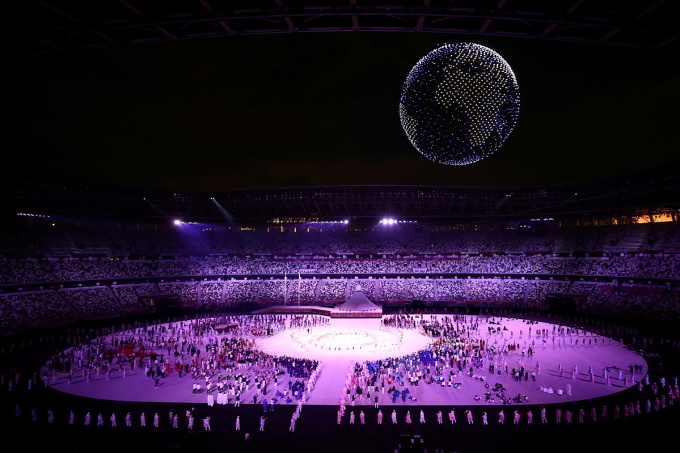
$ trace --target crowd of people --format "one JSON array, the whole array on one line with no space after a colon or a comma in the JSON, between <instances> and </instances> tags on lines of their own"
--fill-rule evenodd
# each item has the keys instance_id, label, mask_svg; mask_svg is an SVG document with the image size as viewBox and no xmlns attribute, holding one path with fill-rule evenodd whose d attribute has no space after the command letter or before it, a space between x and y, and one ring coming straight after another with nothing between
<instances>
[{"instance_id":1,"label":"crowd of people","mask_svg":"<svg viewBox=\"0 0 680 453\"><path fill-rule=\"evenodd\" d=\"M406 301L499 303L544 305L549 294L581 294L582 308L594 312L609 312L622 315L641 313L650 318L680 318L679 292L674 283L680 276L680 254L673 244L675 225L631 225L623 226L548 229L539 234L516 231L425 230L352 232L348 231L316 231L304 233L254 231L202 232L196 235L181 235L175 230L138 230L56 227L44 232L37 226L16 229L11 238L0 236L0 298L1 328L6 330L28 325L114 315L143 308L142 298L158 295L173 295L185 305L214 306L245 304L334 303L346 301L358 281L371 301L386 303L402 303ZM39 234L28 235L34 228Z\"/></svg>"},{"instance_id":2,"label":"crowd of people","mask_svg":"<svg viewBox=\"0 0 680 453\"><path fill-rule=\"evenodd\" d=\"M337 257L314 258L293 256L281 259L270 256L256 256L191 257L175 256L170 259L147 258L141 259L127 257L119 259L84 257L73 258L57 257L36 259L0 257L0 284L19 284L161 277L173 278L191 276L209 277L214 276L254 276L285 275L292 281L300 275L373 275L410 274L416 276L433 274L544 275L565 275L598 276L617 278L636 277L655 279L674 279L680 277L680 254L663 254L659 256L641 255L632 253L591 256L557 256L551 252L529 255L495 250L495 254L483 255L453 254L437 257L420 255L416 256L388 255ZM292 285L293 291L306 292L303 281L300 286ZM231 266L222 266L219 262L230 262Z\"/></svg>"},{"instance_id":3,"label":"crowd of people","mask_svg":"<svg viewBox=\"0 0 680 453\"><path fill-rule=\"evenodd\" d=\"M356 412L360 424L366 424L365 407L355 409L356 405L373 405L375 409L368 414L379 425L383 423L383 417L390 413L391 424L414 423L410 409L398 417L396 408L390 408L384 415L380 409L384 401L381 395L389 394L392 404L409 401L417 407L418 385L433 385L456 388L468 378L486 380L479 368L488 368L489 375L501 375L514 380L536 382L540 369L538 362L531 370L507 364L509 353L521 350L521 357L534 357L534 341L527 347L514 342L483 340L479 333L481 321L487 321L489 334L505 334L512 340L512 333L503 328L501 319L490 317L469 317L458 315L441 317L404 315L384 316L381 324L402 329L418 329L436 340L427 348L405 356L355 363L349 370L340 396L336 424L356 424ZM628 403L594 408L578 407L578 401L565 406L553 405L553 414L548 416L546 406L540 405L536 414L531 411L536 409L508 411L503 405L531 404L527 395L508 395L503 384L485 385L487 392L473 397L475 403L480 401L501 406L495 423L504 424L506 411L512 415L512 423L532 423L534 415L541 418L536 423L578 423L604 421L612 419L628 418L673 406L680 396L680 389L676 376L668 381L662 375L651 379L651 373L644 374L641 365L631 364L628 369L608 367L596 372L592 369L579 371L576 365L567 370L558 365L558 373L565 375L571 373L572 381L579 373L589 375L591 383L600 380L611 386L611 380L617 380L624 385L634 384L637 399ZM580 342L585 345L610 344L613 340L576 327L553 325L552 330L537 328L532 332L533 323L528 322L526 333L540 343L549 339L573 346ZM487 414L487 409L479 410L473 408L465 411L465 421L472 425L477 418L485 426L496 416ZM419 424L431 418L441 425L446 416L437 408L427 414L421 409L419 415ZM455 406L447 415L451 425L457 422ZM647 346L647 341L632 340L638 347ZM553 388L541 386L542 391L553 393ZM566 393L571 396L571 385L566 383Z\"/></svg>"},{"instance_id":4,"label":"crowd of people","mask_svg":"<svg viewBox=\"0 0 680 453\"><path fill-rule=\"evenodd\" d=\"M113 376L126 376L142 369L156 389L166 378L193 380L192 393L204 395L209 405L251 403L274 404L304 401L313 386L318 362L308 359L285 356L272 356L257 349L254 338L275 334L288 327L299 327L316 325L322 322L319 316L309 315L291 318L280 315L244 315L200 318L188 321L126 330L78 343L50 358L41 374L41 379L46 386L66 380L68 385L102 379L110 380Z\"/></svg>"},{"instance_id":5,"label":"crowd of people","mask_svg":"<svg viewBox=\"0 0 680 453\"><path fill-rule=\"evenodd\" d=\"M576 279L518 279L498 278L419 278L355 279L351 278L302 280L294 279L203 281L183 281L135 284L118 284L23 291L0 294L0 310L6 313L0 325L6 329L24 325L119 314L145 308L144 299L160 295L170 295L179 299L183 305L202 307L218 307L235 306L242 303L289 304L339 303L347 299L359 280L362 290L370 300L387 304L400 303L411 300L454 303L474 302L485 304L511 303L517 305L545 306L549 294L569 294L573 297L579 297L579 308L594 313L610 313L625 316L633 314L654 318L676 319L680 316L679 291L662 286L630 283L581 281Z\"/></svg>"},{"instance_id":6,"label":"crowd of people","mask_svg":"<svg viewBox=\"0 0 680 453\"><path fill-rule=\"evenodd\" d=\"M543 304L552 293L580 295L583 312L680 319L680 292L673 286L680 275L680 242L671 226L662 226L630 239L627 234L632 228L559 232L537 237L474 232L396 236L294 235L267 233L189 242L153 230L135 235L78 232L0 239L0 330L118 314L139 309L143 297L176 295L184 304L221 307L248 303L343 302L357 286L373 301L388 303L419 299L424 301L529 304ZM273 429L267 415L280 405L289 405L292 415L284 430L295 431L306 401L319 375L316 362L298 357L273 356L254 349L252 339L284 328L324 326L326 318L320 316L282 317L275 315L253 315L171 323L167 326L68 336L70 348L51 358L45 373L15 374L3 368L0 386L6 392L28 391L57 381L71 386L133 372L146 374L149 390L169 379L186 379L188 397L209 405L256 405L262 409L256 420L236 416L220 421L219 428L239 431L245 423L263 431ZM386 329L419 329L436 340L429 349L407 356L355 363L348 370L345 387L338 397L338 415L329 422L342 425L419 424L516 424L599 423L645 416L678 405L678 380L665 378L658 372L645 376L625 374L621 379L636 379L634 388L616 401L578 402L543 407L492 386L478 398L512 401L512 406L471 405L462 409L418 406L418 387L426 383L453 388L462 379L477 379L477 361L503 369L505 379L533 379L531 370L506 369L503 349L497 345L480 345L464 338L477 327L454 315L444 324L402 315L383 317ZM98 426L115 430L128 427L210 431L217 423L202 411L104 411L98 403L79 411L45 404L12 404L14 419L39 424ZM221 335L211 333L217 325L237 327ZM632 282L627 277L661 279L665 281Z\"/></svg>"},{"instance_id":7,"label":"crowd of people","mask_svg":"<svg viewBox=\"0 0 680 453\"><path fill-rule=\"evenodd\" d=\"M507 355L514 352L512 342L480 341L481 321L488 321L482 326L510 338L501 320L493 317L412 315L403 314L385 315L381 321L385 327L397 329L419 329L434 340L428 348L409 355L354 363L348 368L344 387L338 397L338 406L330 407L323 418L309 418L306 398L315 391L319 372L316 361L295 357L267 355L253 347L253 338L282 329L305 329L326 325L327 317L313 315L251 315L211 317L97 332L76 331L62 342L72 345L50 359L43 370L32 374L3 371L0 377L0 390L7 392L26 392L58 382L62 385L87 386L88 376L104 383L110 378L143 373L151 390L156 380L186 380L189 404L178 411L168 405L162 410L150 403L112 406L90 399L76 407L62 401L60 406L51 401L30 400L20 393L7 406L16 421L40 431L47 425L98 433L159 432L192 434L199 432L228 431L242 438L262 432L264 437L296 432L311 426L330 425L339 430L351 430L353 424L380 430L381 424L404 433L409 431L409 425L433 425L443 432L464 436L468 425L546 425L569 424L589 426L620 424L620 420L648 418L675 406L680 396L677 378L664 376L661 367L648 374L609 369L612 379L620 379L618 373L636 383L624 394L617 397L552 404L543 407L490 384L489 395L496 400L483 404L488 395L480 394L482 405L477 400L456 404L431 406L418 399L423 386L449 387L453 393L456 383L477 378L480 359L490 371L503 370L503 380L531 378L531 370L512 370L513 364L504 362ZM580 327L557 326L551 331L543 331L527 320L525 333L537 338L574 338L580 341L597 337ZM284 413L286 421L274 423L274 414ZM232 329L219 332L216 327L235 325ZM220 410L207 409L213 405L224 405ZM500 403L505 397L511 402L507 405ZM257 410L244 411L242 405ZM649 340L638 338L640 344Z\"/></svg>"},{"instance_id":8,"label":"crowd of people","mask_svg":"<svg viewBox=\"0 0 680 453\"><path fill-rule=\"evenodd\" d=\"M312 279L304 281L305 294L289 298L285 287L298 284L279 279L273 280L168 282L154 283L35 290L0 294L0 308L5 313L0 326L9 329L23 325L119 314L144 308L142 297L163 294L178 297L182 304L190 306L208 306L223 307L249 302L282 304L343 302L348 297L356 283L356 279ZM391 279L362 280L362 290L373 302L400 303L410 300L440 301L457 303L472 302L491 304L503 303L545 305L547 295L566 293L580 297L580 308L597 313L607 313L624 316L634 314L654 318L676 319L680 316L679 291L657 286L571 280L539 280L488 278L447 279L395 278ZM204 288L208 288L208 297L204 299Z\"/></svg>"},{"instance_id":9,"label":"crowd of people","mask_svg":"<svg viewBox=\"0 0 680 453\"><path fill-rule=\"evenodd\" d=\"M576 403L564 406L551 407L551 412L543 405L511 410L503 407L497 412L488 407L478 408L472 407L465 410L459 423L474 424L475 420L484 425L492 423L505 424L507 413L512 415L511 424L533 424L537 424L560 423L592 423L632 418L659 411L675 405L680 397L680 390L676 384L662 383L663 378L659 381L639 385L637 399L624 403L587 407ZM206 415L196 422L197 414L189 408L182 415L172 410L165 416L143 412L133 414L129 412L118 415L114 412L104 417L103 412L78 414L73 411L66 411L32 407L29 411L18 403L14 406L14 417L27 419L34 423L41 422L51 424L118 427L118 419L122 422L119 426L149 428L164 428L211 431L211 416ZM364 396L360 393L352 393L347 388L346 398L343 393L339 406L336 423L381 425L384 421L393 425L415 423L409 407L396 407L383 413L381 407L370 398L365 401L359 401L358 406L354 403ZM429 421L440 424L457 425L459 413L454 406L446 414L438 407L432 410L414 409L414 413L419 413L418 423L423 424ZM13 376L8 380L4 380L0 385L9 391L15 391L21 385L27 385L28 390L41 384L31 378L24 382L20 377ZM268 412L274 411L275 403L260 402L264 410L259 422L260 431L264 431ZM302 401L297 400L288 430L293 431L302 411ZM362 373L358 366L353 372L348 373L348 382L357 383L355 373ZM234 419L233 429L241 431L241 418L237 415ZM413 398L407 393L392 391L394 398ZM58 418L55 412L60 413Z\"/></svg>"}]
</instances>

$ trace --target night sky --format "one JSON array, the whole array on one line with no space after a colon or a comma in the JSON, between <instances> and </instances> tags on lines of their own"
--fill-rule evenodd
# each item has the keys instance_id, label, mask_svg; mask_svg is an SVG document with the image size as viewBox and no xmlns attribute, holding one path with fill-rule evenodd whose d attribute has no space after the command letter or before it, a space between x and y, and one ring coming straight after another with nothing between
<instances>
[{"instance_id":1,"label":"night sky","mask_svg":"<svg viewBox=\"0 0 680 453\"><path fill-rule=\"evenodd\" d=\"M602 46L511 38L403 33L344 32L249 36L147 44L5 62L1 76L0 105L2 128L0 140L6 165L21 172L38 170L137 187L189 190L221 190L328 185L437 185L516 186L587 180L676 161L678 108L680 104L680 64L676 54ZM427 160L414 149L401 127L398 110L401 87L414 63L436 47L453 42L474 42L490 47L506 59L514 71L522 94L518 124L505 145L488 160L465 166L445 166Z\"/></svg>"}]
</instances>

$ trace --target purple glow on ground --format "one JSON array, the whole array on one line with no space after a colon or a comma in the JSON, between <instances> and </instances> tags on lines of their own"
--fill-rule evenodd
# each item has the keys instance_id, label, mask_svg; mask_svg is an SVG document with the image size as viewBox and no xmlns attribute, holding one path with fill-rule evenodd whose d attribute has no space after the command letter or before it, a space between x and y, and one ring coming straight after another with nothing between
<instances>
[{"instance_id":1,"label":"purple glow on ground","mask_svg":"<svg viewBox=\"0 0 680 453\"><path fill-rule=\"evenodd\" d=\"M628 370L630 365L642 365L642 372L634 375L635 383L644 378L648 370L645 359L615 340L587 332L552 337L553 324L542 322L529 324L521 319L495 318L496 323L490 324L488 319L479 318L478 334L471 338L484 340L488 346L495 345L518 344L517 350L511 351L504 358L509 370L518 366L521 360L529 374L540 366L536 381L516 381L503 370L501 375L488 373L488 361L474 371L474 378L464 373L455 377L453 381L463 383L457 388L420 382L419 386L407 385L416 401L399 399L394 405L481 405L500 404L498 398L493 403L485 402L483 395L487 390L486 383L491 387L501 382L510 398L518 394L528 396L527 404L544 404L576 401L609 395L635 385ZM285 355L319 360L321 372L306 404L337 405L350 367L357 362L410 354L426 346L432 340L413 329L402 329L403 339L398 347L370 344L370 339L383 341L396 333L381 330L379 318L367 319L331 319L329 326L317 327L315 336L289 328L267 338L256 338L257 349L273 355ZM116 369L107 378L107 374L92 375L90 383L77 370L70 385L66 373L59 373L49 385L56 390L85 397L123 401L207 403L205 390L200 394L192 393L193 378L185 375L180 379L176 373L170 373L155 389L153 380L146 377L144 366L131 371L127 367L125 375ZM346 339L363 341L361 349L350 349L349 343L325 341L344 336L341 332L348 332ZM252 387L240 398L243 404L251 403L256 390ZM379 405L392 406L391 395L379 393ZM522 356L521 352L534 342L534 357ZM287 388L288 375L279 380L279 389ZM534 333L541 329L547 329L548 335L542 338ZM610 367L608 384L603 374L605 367ZM465 316L466 322L477 321L477 316ZM540 387L552 387L553 393L543 392ZM578 366L578 374L572 377L573 366ZM488 327L502 330L491 334ZM441 317L445 315L424 315L426 320L434 316ZM296 342L291 341L291 334L296 334ZM532 327L532 337L528 335L528 327ZM589 372L589 366L593 371L593 383ZM475 395L481 395L479 402L474 400ZM567 386L571 386L571 395L567 394ZM233 402L233 396L229 395L229 404ZM622 369L620 380L617 368ZM117 335L125 336L130 334L123 332ZM561 365L563 373L557 371Z\"/></svg>"}]
</instances>

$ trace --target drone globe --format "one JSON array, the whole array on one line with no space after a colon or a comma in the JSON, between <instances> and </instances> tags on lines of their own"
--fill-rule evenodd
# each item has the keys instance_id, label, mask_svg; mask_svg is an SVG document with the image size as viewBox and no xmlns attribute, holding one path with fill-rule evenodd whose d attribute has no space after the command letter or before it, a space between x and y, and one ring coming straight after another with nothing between
<instances>
[{"instance_id":1,"label":"drone globe","mask_svg":"<svg viewBox=\"0 0 680 453\"><path fill-rule=\"evenodd\" d=\"M465 165L477 162L490 156L500 148L512 131L518 119L520 93L514 73L506 61L496 52L486 47L472 43L446 44L430 52L412 68L402 88L399 109L401 124L408 138L416 149L428 159L446 165Z\"/></svg>"}]
</instances>

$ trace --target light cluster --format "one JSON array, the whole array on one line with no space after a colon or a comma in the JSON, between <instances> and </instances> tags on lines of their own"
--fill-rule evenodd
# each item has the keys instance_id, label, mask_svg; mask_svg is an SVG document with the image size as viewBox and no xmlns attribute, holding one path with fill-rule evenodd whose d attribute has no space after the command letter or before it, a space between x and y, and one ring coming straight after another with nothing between
<instances>
[{"instance_id":1,"label":"light cluster","mask_svg":"<svg viewBox=\"0 0 680 453\"><path fill-rule=\"evenodd\" d=\"M51 216L47 215L38 214L28 213L21 213L21 212L16 214L17 216L32 217L44 218L48 218Z\"/></svg>"},{"instance_id":2,"label":"light cluster","mask_svg":"<svg viewBox=\"0 0 680 453\"><path fill-rule=\"evenodd\" d=\"M503 144L516 124L519 111L519 89L513 71L505 60L492 49L473 43L446 44L434 50L421 59L411 70L402 88L399 111L402 126L413 146L428 159L445 165L464 165L477 162L491 155Z\"/></svg>"},{"instance_id":3,"label":"light cluster","mask_svg":"<svg viewBox=\"0 0 680 453\"><path fill-rule=\"evenodd\" d=\"M379 221L379 224L384 225L393 225L398 224L413 223L417 223L417 221L403 220L398 220L391 218L384 218Z\"/></svg>"}]
</instances>

